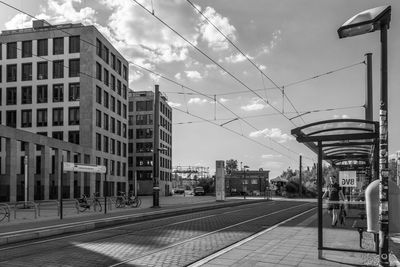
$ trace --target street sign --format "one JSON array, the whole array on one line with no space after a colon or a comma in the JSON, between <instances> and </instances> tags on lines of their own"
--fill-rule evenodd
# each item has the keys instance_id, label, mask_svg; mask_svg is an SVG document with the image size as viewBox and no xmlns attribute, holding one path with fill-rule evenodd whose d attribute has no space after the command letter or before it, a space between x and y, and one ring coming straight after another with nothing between
<instances>
[{"instance_id":1,"label":"street sign","mask_svg":"<svg viewBox=\"0 0 400 267\"><path fill-rule=\"evenodd\" d=\"M106 167L102 165L95 165L83 164L67 162L63 162L64 165L63 166L64 171L86 172L93 173L106 173Z\"/></svg>"},{"instance_id":2,"label":"street sign","mask_svg":"<svg viewBox=\"0 0 400 267\"><path fill-rule=\"evenodd\" d=\"M339 186L342 187L356 187L357 183L356 182L356 171L340 171L339 174Z\"/></svg>"}]
</instances>

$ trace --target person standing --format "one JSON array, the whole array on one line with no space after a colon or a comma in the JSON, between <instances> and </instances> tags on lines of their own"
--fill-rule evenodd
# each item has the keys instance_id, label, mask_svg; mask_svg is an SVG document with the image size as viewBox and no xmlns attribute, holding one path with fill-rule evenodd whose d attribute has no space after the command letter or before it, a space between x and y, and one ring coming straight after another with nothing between
<instances>
[{"instance_id":1,"label":"person standing","mask_svg":"<svg viewBox=\"0 0 400 267\"><path fill-rule=\"evenodd\" d=\"M332 222L331 226L334 227L337 225L338 217L338 213L340 208L340 204L339 202L340 200L345 201L344 196L342 191L335 176L331 176L330 179L330 183L327 188L327 189L322 197L323 198L327 197L329 201L328 206L328 212L331 216L332 218Z\"/></svg>"}]
</instances>

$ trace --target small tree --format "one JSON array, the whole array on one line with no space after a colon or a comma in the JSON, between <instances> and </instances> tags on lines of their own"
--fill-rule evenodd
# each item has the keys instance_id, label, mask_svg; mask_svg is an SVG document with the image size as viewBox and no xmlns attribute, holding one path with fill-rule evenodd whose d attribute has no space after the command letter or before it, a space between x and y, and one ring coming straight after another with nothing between
<instances>
[{"instance_id":1,"label":"small tree","mask_svg":"<svg viewBox=\"0 0 400 267\"><path fill-rule=\"evenodd\" d=\"M226 160L226 164L225 169L226 167L226 173L230 175L232 172L233 171L239 170L238 169L238 161L233 159L229 159L231 160Z\"/></svg>"}]
</instances>

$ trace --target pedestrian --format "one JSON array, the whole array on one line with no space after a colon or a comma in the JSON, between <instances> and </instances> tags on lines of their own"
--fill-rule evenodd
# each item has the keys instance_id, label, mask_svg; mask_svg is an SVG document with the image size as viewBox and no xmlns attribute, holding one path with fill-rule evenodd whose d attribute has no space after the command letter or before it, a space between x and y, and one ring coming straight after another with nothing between
<instances>
[{"instance_id":1,"label":"pedestrian","mask_svg":"<svg viewBox=\"0 0 400 267\"><path fill-rule=\"evenodd\" d=\"M344 201L344 196L342 191L335 176L331 176L330 179L330 183L327 188L327 189L322 197L323 198L327 197L329 201L328 204L328 212L331 216L332 218L332 222L331 226L334 227L337 225L338 217L338 213L340 208L340 204L339 202L340 200Z\"/></svg>"}]
</instances>

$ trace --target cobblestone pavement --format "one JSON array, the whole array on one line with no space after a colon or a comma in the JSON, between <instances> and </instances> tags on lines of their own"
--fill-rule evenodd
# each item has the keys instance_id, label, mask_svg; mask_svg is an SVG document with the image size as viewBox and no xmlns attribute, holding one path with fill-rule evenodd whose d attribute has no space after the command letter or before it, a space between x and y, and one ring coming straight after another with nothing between
<instances>
[{"instance_id":1,"label":"cobblestone pavement","mask_svg":"<svg viewBox=\"0 0 400 267\"><path fill-rule=\"evenodd\" d=\"M208 255L274 224L316 206L312 203L296 202L283 201L285 202L267 202L195 213L133 224L97 230L88 233L84 233L45 240L0 248L0 266L185 266Z\"/></svg>"}]
</instances>

